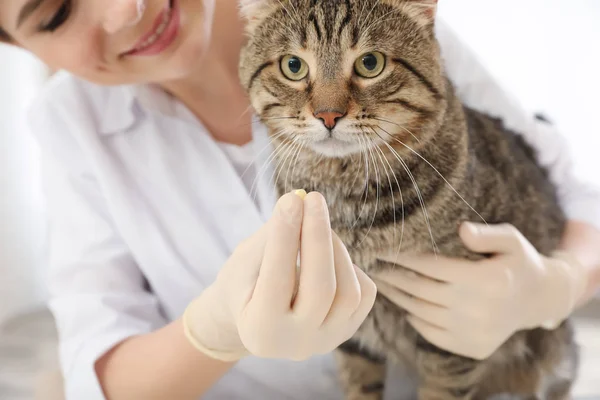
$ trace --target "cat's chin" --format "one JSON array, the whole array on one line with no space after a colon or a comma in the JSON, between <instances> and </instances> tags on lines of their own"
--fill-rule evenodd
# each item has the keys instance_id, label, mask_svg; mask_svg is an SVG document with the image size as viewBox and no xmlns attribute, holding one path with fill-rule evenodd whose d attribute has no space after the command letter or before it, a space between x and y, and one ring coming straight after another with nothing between
<instances>
[{"instance_id":1,"label":"cat's chin","mask_svg":"<svg viewBox=\"0 0 600 400\"><path fill-rule=\"evenodd\" d=\"M358 154L367 149L364 149L364 144L339 140L335 138L328 138L321 140L312 142L308 146L315 152L323 156L331 158L345 158L355 154Z\"/></svg>"}]
</instances>

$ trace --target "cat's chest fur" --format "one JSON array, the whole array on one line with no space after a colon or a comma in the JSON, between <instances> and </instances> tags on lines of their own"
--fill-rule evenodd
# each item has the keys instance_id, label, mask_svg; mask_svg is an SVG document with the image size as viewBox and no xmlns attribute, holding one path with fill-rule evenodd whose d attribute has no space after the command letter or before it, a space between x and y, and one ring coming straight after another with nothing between
<instances>
[{"instance_id":1,"label":"cat's chest fur","mask_svg":"<svg viewBox=\"0 0 600 400\"><path fill-rule=\"evenodd\" d=\"M327 201L332 227L346 246L354 263L367 272L375 268L377 256L394 253L399 250L403 252L435 252L446 255L469 256L460 243L457 232L459 221L478 218L476 213L471 210L466 200L462 200L453 190L460 182L446 182L427 165L414 159L414 164L407 163L406 168L399 167L394 155L382 153L380 157L368 157L364 155L344 161L328 159L313 160L313 156L300 157L293 168L281 167L277 174L277 185L280 195L296 187L321 193ZM457 161L454 169L465 168Z\"/></svg>"}]
</instances>

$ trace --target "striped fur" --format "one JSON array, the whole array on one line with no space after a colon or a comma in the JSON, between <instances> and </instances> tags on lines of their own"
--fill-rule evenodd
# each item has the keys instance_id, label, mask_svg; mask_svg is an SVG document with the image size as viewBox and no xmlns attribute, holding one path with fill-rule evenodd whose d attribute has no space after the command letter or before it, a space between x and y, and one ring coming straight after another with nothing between
<instances>
[{"instance_id":1,"label":"striped fur","mask_svg":"<svg viewBox=\"0 0 600 400\"><path fill-rule=\"evenodd\" d=\"M445 75L433 27L436 0L254 0L253 12L247 13L249 39L241 54L240 77L258 114L269 128L275 148L276 184L281 193L297 188L321 192L329 202L332 225L347 246L355 263L369 273L388 266L376 262L376 256L396 249L431 252L474 259L482 257L464 249L456 232L460 221L485 219L488 223L512 223L545 255L557 247L566 221L545 171L536 163L535 154L518 135L507 130L501 122L463 106ZM450 354L425 341L405 320L405 312L380 296L368 318L352 340L340 347L336 355L340 363L340 379L349 399L382 399L385 362L404 363L418 374L420 400L457 399L485 399L495 394L509 393L529 399L566 399L577 371L578 357L569 321L553 331L534 330L517 333L486 361L476 361ZM372 79L360 78L353 70L354 61L372 50L385 54L385 67L381 75ZM290 82L282 73L281 59L290 54L303 59L310 68L307 78ZM324 108L343 112L334 130L328 131L313 113Z\"/></svg>"}]
</instances>

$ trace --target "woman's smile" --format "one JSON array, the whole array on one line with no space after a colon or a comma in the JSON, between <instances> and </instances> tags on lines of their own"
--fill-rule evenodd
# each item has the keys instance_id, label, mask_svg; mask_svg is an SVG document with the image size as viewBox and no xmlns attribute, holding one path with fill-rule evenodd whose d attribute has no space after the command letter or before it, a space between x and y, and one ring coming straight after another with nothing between
<instances>
[{"instance_id":1,"label":"woman's smile","mask_svg":"<svg viewBox=\"0 0 600 400\"><path fill-rule=\"evenodd\" d=\"M122 56L153 56L161 53L171 45L177 37L180 29L180 12L178 0L170 0L155 19L151 30L142 36L131 49L125 52Z\"/></svg>"}]
</instances>

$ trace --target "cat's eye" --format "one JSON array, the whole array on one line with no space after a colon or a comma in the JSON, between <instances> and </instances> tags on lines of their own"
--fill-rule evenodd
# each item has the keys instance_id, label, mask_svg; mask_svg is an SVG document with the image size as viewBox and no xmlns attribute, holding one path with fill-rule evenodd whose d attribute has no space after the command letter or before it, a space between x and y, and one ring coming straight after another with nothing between
<instances>
[{"instance_id":1,"label":"cat's eye","mask_svg":"<svg viewBox=\"0 0 600 400\"><path fill-rule=\"evenodd\" d=\"M385 57L382 53L378 52L370 52L362 55L356 60L354 65L355 73L360 76L364 78L374 78L380 75L383 71L385 67L386 62Z\"/></svg>"},{"instance_id":2,"label":"cat's eye","mask_svg":"<svg viewBox=\"0 0 600 400\"><path fill-rule=\"evenodd\" d=\"M296 56L291 55L287 55L282 58L280 66L282 72L287 79L294 81L298 81L304 79L308 74L308 66L305 61L300 58Z\"/></svg>"}]
</instances>

